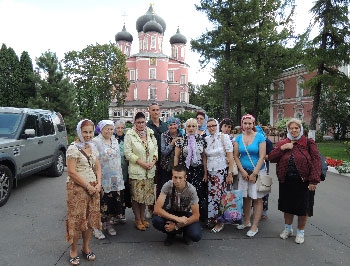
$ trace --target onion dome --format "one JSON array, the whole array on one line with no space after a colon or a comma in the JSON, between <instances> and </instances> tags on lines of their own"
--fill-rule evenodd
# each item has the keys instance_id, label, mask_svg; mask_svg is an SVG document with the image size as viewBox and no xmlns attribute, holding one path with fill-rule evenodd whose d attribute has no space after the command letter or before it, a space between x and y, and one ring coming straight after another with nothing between
<instances>
[{"instance_id":1,"label":"onion dome","mask_svg":"<svg viewBox=\"0 0 350 266\"><path fill-rule=\"evenodd\" d=\"M162 27L162 32L164 33L166 29L166 24L164 20L164 19L157 15L155 13L151 4L147 12L142 16L137 19L136 24L136 29L138 33L142 31L145 24L153 19L154 16L155 21L159 23Z\"/></svg>"},{"instance_id":2,"label":"onion dome","mask_svg":"<svg viewBox=\"0 0 350 266\"><path fill-rule=\"evenodd\" d=\"M179 26L176 33L176 34L173 35L170 39L170 44L181 43L185 44L187 43L187 39L184 35L180 33L179 28Z\"/></svg>"},{"instance_id":3,"label":"onion dome","mask_svg":"<svg viewBox=\"0 0 350 266\"><path fill-rule=\"evenodd\" d=\"M143 27L143 31L144 33L149 32L157 32L161 34L163 34L163 28L160 23L159 23L155 20L154 15L152 19L152 20L147 22Z\"/></svg>"},{"instance_id":4,"label":"onion dome","mask_svg":"<svg viewBox=\"0 0 350 266\"><path fill-rule=\"evenodd\" d=\"M126 41L131 43L133 40L133 36L128 32L126 30L125 23L122 30L122 31L117 33L115 36L115 38L116 42L121 41Z\"/></svg>"}]
</instances>

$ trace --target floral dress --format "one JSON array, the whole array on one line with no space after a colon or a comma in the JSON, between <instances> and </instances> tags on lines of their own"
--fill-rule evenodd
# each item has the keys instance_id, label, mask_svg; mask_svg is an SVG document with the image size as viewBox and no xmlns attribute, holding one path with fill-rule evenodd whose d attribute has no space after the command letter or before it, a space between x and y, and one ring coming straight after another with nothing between
<instances>
[{"instance_id":1,"label":"floral dress","mask_svg":"<svg viewBox=\"0 0 350 266\"><path fill-rule=\"evenodd\" d=\"M124 202L124 196L123 191L125 187L122 173L121 162L121 158L119 146L117 139L113 135L110 143L106 143L104 138L101 134L93 139L99 153L99 160L101 165L102 175L102 181L103 195L101 199L101 208L102 220L105 221L108 216L113 216L117 217L125 215Z\"/></svg>"},{"instance_id":2,"label":"floral dress","mask_svg":"<svg viewBox=\"0 0 350 266\"><path fill-rule=\"evenodd\" d=\"M187 181L193 185L196 189L199 200L200 214L200 218L201 222L206 223L208 214L207 202L208 194L207 183L203 181L204 171L204 167L202 157L203 152L204 152L206 147L206 143L203 135L195 135L195 148L193 152L194 153L188 165L189 142L190 138L187 134L183 138L179 139L175 142L175 146L180 148L180 153L179 164L186 166L187 170Z\"/></svg>"},{"instance_id":3,"label":"floral dress","mask_svg":"<svg viewBox=\"0 0 350 266\"><path fill-rule=\"evenodd\" d=\"M225 180L227 173L228 165L226 161L226 152L233 152L233 146L228 134L216 133L216 134L208 136L205 139L207 143L207 147L205 150L207 157L208 183L208 226L214 226L219 213L219 209L222 197Z\"/></svg>"}]
</instances>

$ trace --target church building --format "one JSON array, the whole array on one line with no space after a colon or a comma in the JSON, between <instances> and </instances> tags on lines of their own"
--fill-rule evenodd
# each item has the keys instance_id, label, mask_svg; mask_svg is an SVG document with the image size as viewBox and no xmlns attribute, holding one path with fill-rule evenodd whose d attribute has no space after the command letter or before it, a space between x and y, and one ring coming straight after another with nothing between
<instances>
[{"instance_id":1,"label":"church building","mask_svg":"<svg viewBox=\"0 0 350 266\"><path fill-rule=\"evenodd\" d=\"M189 65L185 62L186 58L186 48L187 38L181 33L178 27L176 33L170 37L169 41L171 45L170 57L163 52L164 33L166 30L166 24L163 18L155 14L151 4L148 11L136 20L136 27L138 34L139 51L135 54L131 54L133 37L127 30L124 24L122 31L117 33L115 37L116 44L119 48L126 56L126 66L129 70L127 74L130 84L124 106L117 106L113 100L110 106L110 118L114 120L124 119L126 121L132 121L135 114L140 111L145 112L147 120L149 119L148 108L151 102L156 102L160 105L161 117L164 122L170 116L175 116L186 110L192 111L203 110L199 107L189 104L188 77L188 73Z\"/></svg>"}]
</instances>

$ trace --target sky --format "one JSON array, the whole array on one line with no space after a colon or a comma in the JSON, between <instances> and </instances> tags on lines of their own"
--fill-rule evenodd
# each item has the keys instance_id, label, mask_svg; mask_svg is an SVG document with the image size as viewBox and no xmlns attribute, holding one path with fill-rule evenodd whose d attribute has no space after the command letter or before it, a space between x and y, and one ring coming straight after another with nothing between
<instances>
[{"instance_id":1,"label":"sky","mask_svg":"<svg viewBox=\"0 0 350 266\"><path fill-rule=\"evenodd\" d=\"M28 52L35 66L35 59L48 50L56 53L59 60L63 59L66 52L75 50L80 51L91 44L115 43L115 34L122 30L124 23L128 32L132 33L134 40L132 46L131 54L136 54L138 50L138 38L136 28L136 20L147 12L151 2L156 14L164 19L166 23L166 31L164 32L163 53L170 56L170 37L175 34L178 26L181 33L186 36L187 40L186 62L190 65L189 76L189 81L195 84L206 84L211 77L209 67L201 69L199 62L199 54L190 50L190 40L198 38L211 27L205 15L195 9L195 4L199 4L199 0L156 0L150 1L140 0L9 0L0 0L0 45L4 44L14 49L18 56L24 51ZM309 22L308 13L313 1L307 0L296 0L297 6L296 12L298 17L296 25L297 32L303 31Z\"/></svg>"}]
</instances>

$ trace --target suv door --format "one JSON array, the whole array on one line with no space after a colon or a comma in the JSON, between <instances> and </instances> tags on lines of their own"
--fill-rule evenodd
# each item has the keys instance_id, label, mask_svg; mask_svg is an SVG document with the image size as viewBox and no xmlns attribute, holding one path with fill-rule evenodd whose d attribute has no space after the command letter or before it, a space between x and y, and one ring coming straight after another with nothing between
<instances>
[{"instance_id":1,"label":"suv door","mask_svg":"<svg viewBox=\"0 0 350 266\"><path fill-rule=\"evenodd\" d=\"M21 152L22 162L21 166L22 170L20 171L22 175L27 175L32 172L37 172L41 166L42 162L42 155L44 151L44 146L41 144L43 143L42 139L42 132L38 115L34 114L28 114L23 128L21 134ZM24 133L26 129L35 129L35 136L29 136L28 138L24 138Z\"/></svg>"}]
</instances>

